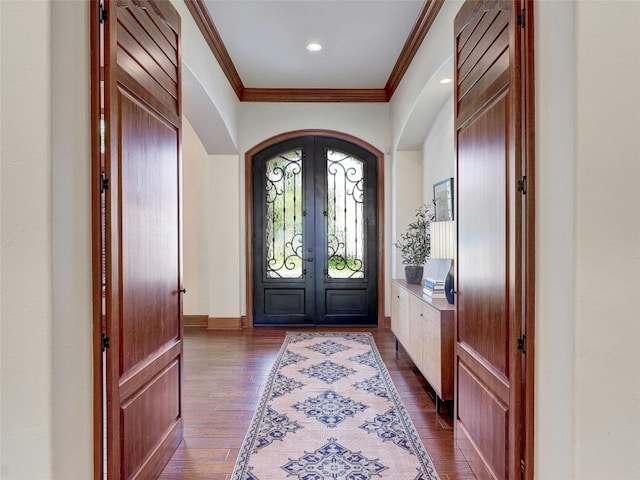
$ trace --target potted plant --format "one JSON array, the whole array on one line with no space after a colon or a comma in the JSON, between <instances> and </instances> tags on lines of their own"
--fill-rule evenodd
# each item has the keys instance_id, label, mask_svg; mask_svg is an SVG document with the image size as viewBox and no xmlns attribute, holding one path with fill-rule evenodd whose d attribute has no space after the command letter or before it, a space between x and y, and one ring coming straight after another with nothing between
<instances>
[{"instance_id":1,"label":"potted plant","mask_svg":"<svg viewBox=\"0 0 640 480\"><path fill-rule=\"evenodd\" d=\"M416 213L416 220L408 225L406 232L401 235L399 239L394 245L399 249L405 265L405 275L407 283L418 284L421 282L426 261L430 254L430 235L429 228L430 222L435 219L430 206L425 205L420 206Z\"/></svg>"}]
</instances>

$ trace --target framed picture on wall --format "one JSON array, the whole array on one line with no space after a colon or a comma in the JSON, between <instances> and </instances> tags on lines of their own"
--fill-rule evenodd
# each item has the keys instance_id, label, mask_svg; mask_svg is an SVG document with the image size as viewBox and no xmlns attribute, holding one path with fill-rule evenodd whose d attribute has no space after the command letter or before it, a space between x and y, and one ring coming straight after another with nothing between
<instances>
[{"instance_id":1,"label":"framed picture on wall","mask_svg":"<svg viewBox=\"0 0 640 480\"><path fill-rule=\"evenodd\" d=\"M434 184L433 188L434 194L435 217L435 221L447 221L454 220L453 189L453 178L449 178Z\"/></svg>"}]
</instances>

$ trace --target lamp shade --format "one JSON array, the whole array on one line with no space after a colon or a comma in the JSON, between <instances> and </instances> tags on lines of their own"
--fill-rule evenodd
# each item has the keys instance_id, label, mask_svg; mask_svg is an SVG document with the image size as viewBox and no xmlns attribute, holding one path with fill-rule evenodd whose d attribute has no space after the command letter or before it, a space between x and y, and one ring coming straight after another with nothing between
<instances>
[{"instance_id":1,"label":"lamp shade","mask_svg":"<svg viewBox=\"0 0 640 480\"><path fill-rule=\"evenodd\" d=\"M430 222L431 254L431 258L454 258L455 243L454 230L454 221Z\"/></svg>"}]
</instances>

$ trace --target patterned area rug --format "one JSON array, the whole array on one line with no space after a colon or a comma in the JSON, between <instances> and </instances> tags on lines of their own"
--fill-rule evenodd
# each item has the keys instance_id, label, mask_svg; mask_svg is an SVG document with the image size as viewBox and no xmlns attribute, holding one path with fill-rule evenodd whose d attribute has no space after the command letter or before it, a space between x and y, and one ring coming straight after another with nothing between
<instances>
[{"instance_id":1,"label":"patterned area rug","mask_svg":"<svg viewBox=\"0 0 640 480\"><path fill-rule=\"evenodd\" d=\"M303 480L359 480L374 479L417 480L439 479L430 456L421 441L383 362L370 333L288 333L271 372L238 458L231 480L271 480L288 478Z\"/></svg>"}]
</instances>

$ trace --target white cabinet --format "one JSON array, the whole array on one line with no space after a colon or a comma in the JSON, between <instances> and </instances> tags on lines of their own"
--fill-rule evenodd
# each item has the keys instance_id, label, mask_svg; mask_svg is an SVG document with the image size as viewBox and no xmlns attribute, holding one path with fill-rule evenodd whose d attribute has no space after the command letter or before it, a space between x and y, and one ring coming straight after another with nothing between
<instances>
[{"instance_id":1,"label":"white cabinet","mask_svg":"<svg viewBox=\"0 0 640 480\"><path fill-rule=\"evenodd\" d=\"M417 367L441 400L452 400L454 396L454 317L455 307L449 304L443 299L430 299L422 295L422 286L408 284L402 280L393 280L391 287L391 328L398 341L405 349Z\"/></svg>"}]
</instances>

